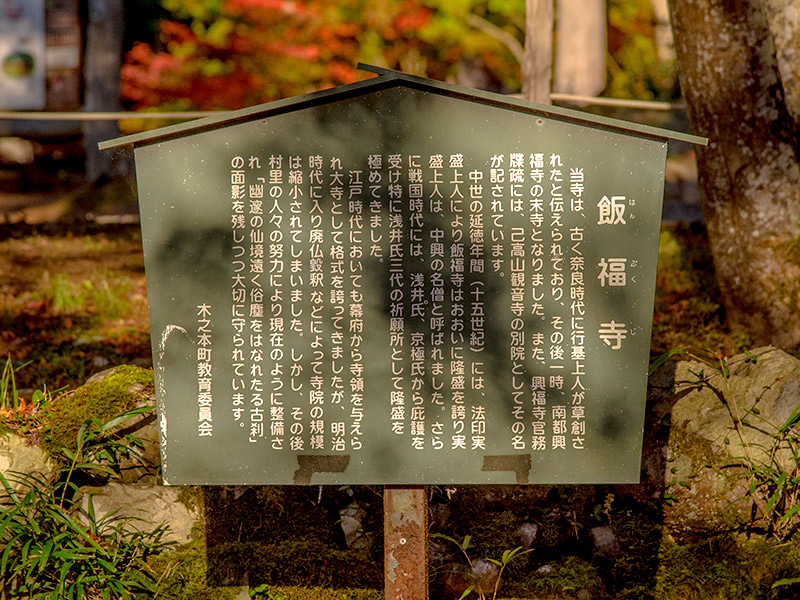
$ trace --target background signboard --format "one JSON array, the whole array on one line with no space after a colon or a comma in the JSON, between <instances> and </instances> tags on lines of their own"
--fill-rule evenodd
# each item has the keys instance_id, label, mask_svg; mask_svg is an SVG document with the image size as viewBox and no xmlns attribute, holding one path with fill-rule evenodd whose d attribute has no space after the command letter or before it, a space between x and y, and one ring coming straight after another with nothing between
<instances>
[{"instance_id":1,"label":"background signboard","mask_svg":"<svg viewBox=\"0 0 800 600\"><path fill-rule=\"evenodd\" d=\"M638 482L647 373L667 137L623 129L624 125L481 94L413 78L384 77L228 119L138 140L135 151L162 438L164 478L167 484L370 483L374 484Z\"/></svg>"},{"instance_id":2,"label":"background signboard","mask_svg":"<svg viewBox=\"0 0 800 600\"><path fill-rule=\"evenodd\" d=\"M82 103L81 91L82 85L82 31L78 0L47 0L46 37L46 61L47 107L52 110L78 110Z\"/></svg>"},{"instance_id":3,"label":"background signboard","mask_svg":"<svg viewBox=\"0 0 800 600\"><path fill-rule=\"evenodd\" d=\"M0 108L17 110L22 109L37 110L45 107L45 11L44 0L0 0Z\"/></svg>"}]
</instances>

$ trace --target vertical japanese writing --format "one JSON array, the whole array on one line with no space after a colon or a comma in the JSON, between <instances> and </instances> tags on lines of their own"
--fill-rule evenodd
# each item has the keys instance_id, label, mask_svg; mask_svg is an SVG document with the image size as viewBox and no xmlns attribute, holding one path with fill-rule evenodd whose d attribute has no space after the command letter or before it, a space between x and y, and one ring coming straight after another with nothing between
<instances>
[{"instance_id":1,"label":"vertical japanese writing","mask_svg":"<svg viewBox=\"0 0 800 600\"><path fill-rule=\"evenodd\" d=\"M506 170L504 166L505 156L501 154L494 154L491 159L489 173L489 180L491 189L490 224L491 262L493 272L498 273L503 271L504 263L504 248L503 244L504 236L504 217L506 197Z\"/></svg>"},{"instance_id":2,"label":"vertical japanese writing","mask_svg":"<svg viewBox=\"0 0 800 600\"><path fill-rule=\"evenodd\" d=\"M308 293L309 275L307 271L309 256L307 249L308 233L305 220L306 212L303 199L300 176L294 175L292 191L289 200L288 245L289 257L289 292L288 315L289 323L288 332L295 340L305 337L309 330L307 321L308 317L306 300ZM308 388L306 384L304 358L308 350L294 343L289 354L288 370L289 378L289 385L286 396L287 400L284 410L284 419L288 420L289 442L289 449L294 452L305 451L307 443L307 427L305 421L308 409L304 405ZM321 196L321 157L312 157L309 161L310 168L308 197L318 202Z\"/></svg>"},{"instance_id":3,"label":"vertical japanese writing","mask_svg":"<svg viewBox=\"0 0 800 600\"><path fill-rule=\"evenodd\" d=\"M611 197L603 196L597 205L598 211L598 218L597 225L609 226L626 225L626 196L612 195ZM602 287L625 287L627 283L626 265L627 258L616 257L600 258L598 265L600 270L597 277ZM619 350L628 334L626 323L613 320L601 323L598 334L603 343L612 350ZM634 199L627 199L628 205L635 205Z\"/></svg>"},{"instance_id":4,"label":"vertical japanese writing","mask_svg":"<svg viewBox=\"0 0 800 600\"><path fill-rule=\"evenodd\" d=\"M412 345L416 337L418 349L425 349L426 345L423 334L415 333L427 330L426 316L428 300L426 296L426 283L424 269L426 256L424 234L424 177L420 155L408 155L407 174L408 185L407 189L409 221L408 236L408 254L412 271L410 285L410 312L408 321L412 334ZM425 399L422 392L424 385L425 361L412 361L412 389L410 423L411 446L415 449L425 449L426 413ZM430 361L436 360L436 350L431 348Z\"/></svg>"},{"instance_id":5,"label":"vertical japanese writing","mask_svg":"<svg viewBox=\"0 0 800 600\"><path fill-rule=\"evenodd\" d=\"M350 447L354 450L359 450L362 446L364 410L364 359L363 348L364 322L364 293L363 289L364 253L365 238L364 233L364 198L359 197L349 200L350 238L349 268L351 289L349 309L350 387ZM367 178L369 203L383 204L383 156L374 154L368 156L368 171Z\"/></svg>"},{"instance_id":6,"label":"vertical japanese writing","mask_svg":"<svg viewBox=\"0 0 800 600\"><path fill-rule=\"evenodd\" d=\"M449 166L451 173L449 184L453 187L449 197L451 241L449 250L450 266L450 290L449 294L450 308L450 415L452 431L450 445L452 449L466 449L466 435L465 431L466 413L465 395L466 375L465 347L467 343L465 336L465 323L466 319L465 304L465 263L466 259L464 237L464 220L465 200L461 187L464 183L464 159L463 154L450 155ZM439 438L435 434L433 442L436 449ZM477 382L471 382L474 390Z\"/></svg>"},{"instance_id":7,"label":"vertical japanese writing","mask_svg":"<svg viewBox=\"0 0 800 600\"><path fill-rule=\"evenodd\" d=\"M251 271L250 307L251 385L252 398L251 419L251 441L256 435L265 437L267 432L252 426L263 418L264 390L264 379L269 378L269 436L273 450L283 450L285 439L285 324L284 310L287 273L285 271L285 241L284 237L285 217L282 205L284 173L281 157L270 157L270 177L274 182L270 187L268 231L268 297L265 297L263 260L266 242L264 236L265 221L261 201L251 201L250 211ZM264 319L267 302L269 307L268 332L269 340L268 373L261 367L265 360Z\"/></svg>"},{"instance_id":8,"label":"vertical japanese writing","mask_svg":"<svg viewBox=\"0 0 800 600\"><path fill-rule=\"evenodd\" d=\"M404 364L405 308L405 275L404 260L405 256L404 239L403 208L402 204L403 190L401 181L402 171L402 156L397 154L388 155L388 217L389 221L388 242L389 274L389 318L391 362L390 419L393 434L402 435L406 433L406 404L404 378L405 371Z\"/></svg>"},{"instance_id":9,"label":"vertical japanese writing","mask_svg":"<svg viewBox=\"0 0 800 600\"><path fill-rule=\"evenodd\" d=\"M537 322L546 319L544 310L545 288L544 263L545 249L544 227L545 223L544 201L545 195L545 172L544 153L531 153L529 157L530 193L529 205L530 241L529 255L530 273L528 278L530 293L530 314ZM531 407L531 451L541 451L547 449L546 426L546 395L545 376L538 374L531 377L530 403ZM545 352L545 335L540 327L529 334L530 357L537 366L545 364L547 359Z\"/></svg>"},{"instance_id":10,"label":"vertical japanese writing","mask_svg":"<svg viewBox=\"0 0 800 600\"><path fill-rule=\"evenodd\" d=\"M445 369L445 360L451 361L450 357L445 355L445 327L446 323L445 310L445 230L439 226L442 222L436 218L442 216L443 206L443 196L439 187L443 182L444 157L440 153L429 156L429 209L433 222L429 230L428 254L430 271L429 324L431 351L431 370L430 379L431 391L429 407L432 420L430 426L432 447L437 450L443 447L441 436L443 425L438 418L441 413L440 407L444 407ZM449 368L447 375L451 376Z\"/></svg>"},{"instance_id":11,"label":"vertical japanese writing","mask_svg":"<svg viewBox=\"0 0 800 600\"><path fill-rule=\"evenodd\" d=\"M323 336L325 297L325 237L323 201L322 195L315 195L309 198L311 206L309 211L310 227L308 233L309 255L310 313L309 331L310 335L310 365L311 371L308 375L308 414L310 419L308 425L310 450L320 450L325 448L325 423L324 418L325 408L325 340ZM329 195L333 201L340 200L343 193L341 160L335 157L330 159ZM315 171L319 171L319 165L315 164Z\"/></svg>"},{"instance_id":12,"label":"vertical japanese writing","mask_svg":"<svg viewBox=\"0 0 800 600\"><path fill-rule=\"evenodd\" d=\"M254 443L267 436L264 426L265 414L269 415L274 449L281 449L280 434L283 425L282 412L283 381L282 376L283 340L282 309L280 299L283 292L283 249L281 228L283 216L278 199L282 193L282 175L280 157L270 157L270 184L268 204L264 207L264 188L265 178L258 177L250 190L245 233L249 263L248 274L246 281L247 297L244 354L248 370L249 441ZM268 310L270 315L269 323L270 335L278 345L266 357L264 321ZM250 170L260 174L261 165L259 157L250 157L249 163ZM270 242L268 246L265 239L266 224L264 219L265 209L269 210ZM265 399L265 380L269 382L270 389L269 403ZM270 297L265 297L265 285L271 292Z\"/></svg>"},{"instance_id":13,"label":"vertical japanese writing","mask_svg":"<svg viewBox=\"0 0 800 600\"><path fill-rule=\"evenodd\" d=\"M580 450L586 448L586 286L584 172L556 153L514 151L476 158L459 154L368 154L354 164L337 156L268 154L267 158L234 156L230 161L232 249L230 339L232 417L254 443L261 440L277 451L340 453L363 448L368 377L364 347L371 301L364 291L365 279L385 273L383 314L387 315L389 385L387 393L389 428L415 450L488 450L491 414L484 402L487 334L494 349L500 341L509 378L510 420L506 442L513 451ZM198 341L197 367L199 435L211 435L211 306L198 304ZM627 286L629 258L607 255L593 261L591 278L601 290ZM625 225L626 198L612 195L596 203L598 225ZM614 320L600 324L599 336L609 350L617 350L627 337L626 324ZM495 338L500 330L508 332L505 342Z\"/></svg>"},{"instance_id":14,"label":"vertical japanese writing","mask_svg":"<svg viewBox=\"0 0 800 600\"><path fill-rule=\"evenodd\" d=\"M585 233L585 225L576 225L570 229L570 320L571 324L570 339L571 349L570 356L573 366L571 373L572 381L570 387L571 394L570 429L572 448L582 451L585 447L585 438L586 430L584 401L586 391L580 378L585 375L585 361L586 357L585 346L585 259L582 246ZM584 168L574 167L570 169L570 203L574 221L583 221Z\"/></svg>"},{"instance_id":15,"label":"vertical japanese writing","mask_svg":"<svg viewBox=\"0 0 800 600\"><path fill-rule=\"evenodd\" d=\"M231 310L232 349L231 354L232 377L231 382L233 418L241 427L245 427L244 417L246 396L245 371L245 325L244 311L247 298L246 249L245 178L244 157L236 156L231 159L231 219L232 253Z\"/></svg>"},{"instance_id":16,"label":"vertical japanese writing","mask_svg":"<svg viewBox=\"0 0 800 600\"><path fill-rule=\"evenodd\" d=\"M551 154L549 158L550 208L549 212L551 249L550 253L551 271L551 297L556 307L564 307L566 279L564 226L565 203L563 184L564 180L562 156L558 154ZM548 396L552 398L551 411L551 449L566 449L566 407L563 403L563 374L556 372L565 368L565 314L556 308L550 318L551 331L549 343L549 364L550 374L548 384Z\"/></svg>"},{"instance_id":17,"label":"vertical japanese writing","mask_svg":"<svg viewBox=\"0 0 800 600\"><path fill-rule=\"evenodd\" d=\"M212 320L211 307L206 304L197 305L197 392L198 414L198 436L207 437L213 435L213 423L212 406L213 402L212 391Z\"/></svg>"}]
</instances>

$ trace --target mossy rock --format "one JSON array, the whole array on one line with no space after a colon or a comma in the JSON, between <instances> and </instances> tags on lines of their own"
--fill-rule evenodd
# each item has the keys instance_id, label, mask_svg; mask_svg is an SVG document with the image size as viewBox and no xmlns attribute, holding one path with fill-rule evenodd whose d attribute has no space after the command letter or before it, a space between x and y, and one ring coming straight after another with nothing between
<instances>
[{"instance_id":1,"label":"mossy rock","mask_svg":"<svg viewBox=\"0 0 800 600\"><path fill-rule=\"evenodd\" d=\"M82 386L55 399L45 415L47 429L42 442L51 454L60 456L60 447L75 448L77 434L82 424L89 419L99 419L102 423L126 411L146 403L154 403L154 382L152 370L131 366L119 366L93 376Z\"/></svg>"}]
</instances>

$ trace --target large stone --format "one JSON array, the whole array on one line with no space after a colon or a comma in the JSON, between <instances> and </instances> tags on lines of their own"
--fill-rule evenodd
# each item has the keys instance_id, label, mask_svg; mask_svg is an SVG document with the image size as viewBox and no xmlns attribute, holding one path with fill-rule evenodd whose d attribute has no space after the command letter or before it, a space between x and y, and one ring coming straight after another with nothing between
<instances>
[{"instance_id":1,"label":"large stone","mask_svg":"<svg viewBox=\"0 0 800 600\"><path fill-rule=\"evenodd\" d=\"M132 418L119 426L110 430L107 435L121 439L128 435L140 441L142 446L132 446L134 457L120 459L118 480L123 483L134 483L153 484L159 482L158 469L160 462L160 441L155 409L151 412L145 413ZM132 382L126 391L135 397L136 408L148 405L155 406L156 402L154 387ZM122 367L115 367L96 374L86 381L84 385L91 385L116 375Z\"/></svg>"},{"instance_id":2,"label":"large stone","mask_svg":"<svg viewBox=\"0 0 800 600\"><path fill-rule=\"evenodd\" d=\"M675 391L677 399L671 409L671 427L665 473L665 496L669 502L665 509L665 524L674 536L696 536L762 525L767 498L749 494L752 470L768 464L776 441L775 434L800 405L800 361L776 348L760 348L750 353L735 356L724 363L680 362L675 369ZM796 467L789 452L776 458L784 471Z\"/></svg>"},{"instance_id":3,"label":"large stone","mask_svg":"<svg viewBox=\"0 0 800 600\"><path fill-rule=\"evenodd\" d=\"M84 488L81 503L82 510L88 511L88 500L91 496L96 520L99 521L111 515L111 523L124 523L126 528L150 532L165 523L169 528L163 539L168 542L185 543L190 542L192 535L192 528L199 516L196 512L189 510L178 498L180 488L137 484L123 484L116 482L110 482L106 485L98 488Z\"/></svg>"},{"instance_id":4,"label":"large stone","mask_svg":"<svg viewBox=\"0 0 800 600\"><path fill-rule=\"evenodd\" d=\"M48 455L41 447L29 444L26 438L13 433L9 432L0 436L0 471L9 481L13 489L17 492L28 491L31 478L49 482L56 473L56 467ZM0 495L0 502L8 499L3 489Z\"/></svg>"}]
</instances>

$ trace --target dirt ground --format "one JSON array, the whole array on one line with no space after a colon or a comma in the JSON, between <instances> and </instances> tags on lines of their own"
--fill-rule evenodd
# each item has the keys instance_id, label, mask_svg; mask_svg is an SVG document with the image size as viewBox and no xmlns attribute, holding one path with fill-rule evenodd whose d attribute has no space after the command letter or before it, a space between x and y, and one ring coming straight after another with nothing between
<instances>
[{"instance_id":1,"label":"dirt ground","mask_svg":"<svg viewBox=\"0 0 800 600\"><path fill-rule=\"evenodd\" d=\"M138 226L95 227L76 233L65 227L50 227L43 233L35 228L5 225L0 228L0 357L3 363L9 355L17 365L29 361L33 363L17 371L17 384L24 388L56 387L80 384L82 378L113 364L136 362L146 367L150 359L148 310L141 240Z\"/></svg>"}]
</instances>

